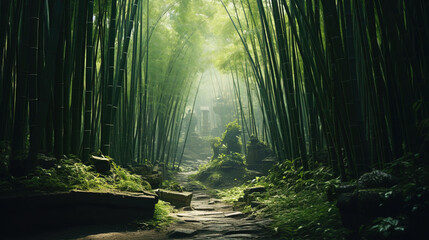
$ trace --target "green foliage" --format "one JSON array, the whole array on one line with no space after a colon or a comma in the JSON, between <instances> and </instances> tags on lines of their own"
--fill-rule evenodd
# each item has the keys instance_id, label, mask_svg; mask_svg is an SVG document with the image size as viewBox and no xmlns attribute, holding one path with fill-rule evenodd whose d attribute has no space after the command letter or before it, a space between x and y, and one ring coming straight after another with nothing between
<instances>
[{"instance_id":1,"label":"green foliage","mask_svg":"<svg viewBox=\"0 0 429 240\"><path fill-rule=\"evenodd\" d=\"M241 131L241 126L239 125L237 120L231 122L226 125L226 129L222 136L222 143L226 145L229 152L232 152L237 153L241 152L241 145L242 145L240 137Z\"/></svg>"},{"instance_id":2,"label":"green foliage","mask_svg":"<svg viewBox=\"0 0 429 240\"><path fill-rule=\"evenodd\" d=\"M325 195L326 189L333 185L338 185L340 182L338 178L334 178L330 169L323 167L317 169L313 171L303 171L301 167L295 167L294 161L289 160L276 164L270 171L269 175L256 178L241 186L219 191L217 195L227 202L234 202L237 207L241 207L246 212L251 212L258 216L271 217L274 221L271 226L273 230L286 239L344 239L348 231L342 227L338 210L334 203L328 201ZM244 190L255 185L263 186L268 190L264 193L254 193L247 196L246 202L235 202L245 197ZM253 207L248 204L252 202L260 202Z\"/></svg>"},{"instance_id":3,"label":"green foliage","mask_svg":"<svg viewBox=\"0 0 429 240\"><path fill-rule=\"evenodd\" d=\"M183 188L178 182L170 180L164 180L162 183L161 188L164 189L176 191L181 192L185 191L184 190Z\"/></svg>"},{"instance_id":4,"label":"green foliage","mask_svg":"<svg viewBox=\"0 0 429 240\"><path fill-rule=\"evenodd\" d=\"M287 189L297 191L304 190L314 190L323 192L332 186L340 184L340 178L335 178L331 169L323 166L316 169L312 171L304 171L301 166L297 167L294 160L287 160L280 163L275 164L266 178L270 183L277 185L283 186Z\"/></svg>"},{"instance_id":5,"label":"green foliage","mask_svg":"<svg viewBox=\"0 0 429 240\"><path fill-rule=\"evenodd\" d=\"M174 222L175 220L176 219L169 215L171 214L169 213L173 212L173 207L168 203L161 200L159 200L157 204L155 206L154 214L152 219L144 223L145 227L151 229L155 228L159 230L164 228Z\"/></svg>"},{"instance_id":6,"label":"green foliage","mask_svg":"<svg viewBox=\"0 0 429 240\"><path fill-rule=\"evenodd\" d=\"M241 147L242 145L240 137L241 131L241 126L239 125L237 120L231 122L226 125L226 129L224 133L222 134L222 138L216 137L212 139L211 138L210 144L213 150L213 154L212 159L214 159L219 158L221 154L238 153L242 152L241 151Z\"/></svg>"},{"instance_id":7,"label":"green foliage","mask_svg":"<svg viewBox=\"0 0 429 240\"><path fill-rule=\"evenodd\" d=\"M220 149L222 145L222 139L218 137L216 137L210 140L210 145L213 151L213 155L211 159L213 159L218 158L218 157L220 153Z\"/></svg>"},{"instance_id":8,"label":"green foliage","mask_svg":"<svg viewBox=\"0 0 429 240\"><path fill-rule=\"evenodd\" d=\"M220 190L217 191L216 195L222 199L223 201L231 203L235 202L239 200L239 198L243 197L244 193L244 190L250 185L244 184L242 185L226 189Z\"/></svg>"},{"instance_id":9,"label":"green foliage","mask_svg":"<svg viewBox=\"0 0 429 240\"><path fill-rule=\"evenodd\" d=\"M294 239L306 239L310 237L316 239L343 239L346 231L341 225L338 211L334 203L329 202L325 197L325 193L328 188L333 185L338 185L340 182L338 178L334 178L331 170L325 167L321 167L313 171L305 171L300 167L296 167L294 161L288 160L277 164L270 170L270 174L266 177L262 177L259 181L264 182L272 187L262 201L267 207L259 211L264 215L271 215L276 220L272 227L281 234Z\"/></svg>"},{"instance_id":10,"label":"green foliage","mask_svg":"<svg viewBox=\"0 0 429 240\"><path fill-rule=\"evenodd\" d=\"M406 227L402 218L382 217L374 220L371 225L362 227L360 230L362 234L363 239L404 239L404 235Z\"/></svg>"},{"instance_id":11,"label":"green foliage","mask_svg":"<svg viewBox=\"0 0 429 240\"><path fill-rule=\"evenodd\" d=\"M16 191L20 189L24 190L48 192L57 191L63 191L75 189L80 190L107 191L121 191L140 192L151 189L150 184L140 178L140 176L131 173L117 165L112 160L112 167L110 175L101 175L93 170L92 166L88 166L84 164L77 158L73 158L71 159L63 159L54 167L49 169L37 168L34 173L26 178L13 179L10 183ZM9 186L6 184L0 184L3 186ZM6 191L9 189L1 187Z\"/></svg>"},{"instance_id":12,"label":"green foliage","mask_svg":"<svg viewBox=\"0 0 429 240\"><path fill-rule=\"evenodd\" d=\"M322 193L316 191L304 190L297 193L292 192L288 192L283 189L276 189L260 200L268 207L262 209L257 213L264 215L272 216L274 220L273 229L283 236L293 239L344 239L345 230L341 225L338 211L334 204L327 201Z\"/></svg>"}]
</instances>

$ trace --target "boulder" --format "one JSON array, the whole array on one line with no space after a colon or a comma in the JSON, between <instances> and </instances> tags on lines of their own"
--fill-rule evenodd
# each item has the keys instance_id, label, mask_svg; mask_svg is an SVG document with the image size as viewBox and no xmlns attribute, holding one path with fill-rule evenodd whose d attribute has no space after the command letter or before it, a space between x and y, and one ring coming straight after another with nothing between
<instances>
[{"instance_id":1,"label":"boulder","mask_svg":"<svg viewBox=\"0 0 429 240\"><path fill-rule=\"evenodd\" d=\"M244 193L243 200L248 203L249 203L254 200L257 196L254 195L260 195L265 192L266 192L266 188L262 186L254 186L256 187L247 188L243 191Z\"/></svg>"},{"instance_id":2,"label":"boulder","mask_svg":"<svg viewBox=\"0 0 429 240\"><path fill-rule=\"evenodd\" d=\"M246 161L248 165L248 168L254 170L261 170L262 161L266 158L273 154L269 147L264 143L262 142L257 138L252 136L249 141L248 145L247 146L247 152Z\"/></svg>"},{"instance_id":3,"label":"boulder","mask_svg":"<svg viewBox=\"0 0 429 240\"><path fill-rule=\"evenodd\" d=\"M158 195L159 199L168 202L177 207L183 207L190 206L192 198L192 192L179 192L166 190L162 189L159 189L155 191Z\"/></svg>"},{"instance_id":4,"label":"boulder","mask_svg":"<svg viewBox=\"0 0 429 240\"><path fill-rule=\"evenodd\" d=\"M358 186L360 189L381 188L387 188L391 187L396 184L396 182L393 177L393 176L382 171L378 170L374 170L374 171L367 173L363 174L358 180Z\"/></svg>"},{"instance_id":5,"label":"boulder","mask_svg":"<svg viewBox=\"0 0 429 240\"><path fill-rule=\"evenodd\" d=\"M95 156L91 155L90 160L90 162L94 165L95 169L98 173L100 173L104 174L109 172L111 168L111 165L110 160L104 157Z\"/></svg>"},{"instance_id":6,"label":"boulder","mask_svg":"<svg viewBox=\"0 0 429 240\"><path fill-rule=\"evenodd\" d=\"M155 204L159 201L156 196L148 195L141 193L121 193L101 192L79 191L72 191L70 192L64 192L44 194L40 193L3 196L0 197L0 230L1 234L13 234L14 238L17 234L27 234L31 232L49 230L56 228L63 228L77 225L100 224L111 224L124 223L139 219L148 219L153 217Z\"/></svg>"}]
</instances>

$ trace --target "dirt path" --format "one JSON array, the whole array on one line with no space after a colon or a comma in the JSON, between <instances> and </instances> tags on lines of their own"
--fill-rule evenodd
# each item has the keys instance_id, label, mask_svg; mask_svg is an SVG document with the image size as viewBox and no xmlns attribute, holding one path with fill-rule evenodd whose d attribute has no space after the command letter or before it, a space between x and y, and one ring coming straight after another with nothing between
<instances>
[{"instance_id":1,"label":"dirt path","mask_svg":"<svg viewBox=\"0 0 429 240\"><path fill-rule=\"evenodd\" d=\"M219 199L211 198L206 191L197 185L193 185L189 180L189 176L195 172L188 168L190 170L178 173L176 180L185 186L186 190L193 192L191 207L186 207L181 209L177 212L171 215L178 220L167 228L160 231L152 230L129 230L119 227L116 229L98 229L97 233L91 232L89 228L87 232L82 228L70 229L55 233L46 234L43 236L32 236L32 239L67 239L90 240L117 240L151 239L155 240L170 239L238 239L275 239L268 230L267 226L271 220L263 219L256 219L252 216L248 216L238 211L234 211L231 205L223 202Z\"/></svg>"}]
</instances>

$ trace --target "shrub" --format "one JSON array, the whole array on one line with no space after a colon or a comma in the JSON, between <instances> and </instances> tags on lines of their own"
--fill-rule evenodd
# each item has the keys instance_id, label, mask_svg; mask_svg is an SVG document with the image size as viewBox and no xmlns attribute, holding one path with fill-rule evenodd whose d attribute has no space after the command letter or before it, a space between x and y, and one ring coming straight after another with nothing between
<instances>
[{"instance_id":1,"label":"shrub","mask_svg":"<svg viewBox=\"0 0 429 240\"><path fill-rule=\"evenodd\" d=\"M222 143L226 145L228 151L234 153L240 153L242 144L241 145L241 140L240 136L241 132L241 126L239 125L237 120L236 120L232 122L231 122L226 125L226 131L223 133L222 138Z\"/></svg>"}]
</instances>

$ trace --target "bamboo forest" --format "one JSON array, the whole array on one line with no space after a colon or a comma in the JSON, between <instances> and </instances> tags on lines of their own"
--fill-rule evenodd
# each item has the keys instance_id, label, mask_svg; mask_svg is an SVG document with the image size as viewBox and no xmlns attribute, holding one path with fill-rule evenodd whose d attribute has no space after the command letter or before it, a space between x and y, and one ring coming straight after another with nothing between
<instances>
[{"instance_id":1,"label":"bamboo forest","mask_svg":"<svg viewBox=\"0 0 429 240\"><path fill-rule=\"evenodd\" d=\"M0 0L0 239L18 239L45 240L75 239L84 240L183 239L388 240L428 239L429 205L429 0L42 0Z\"/></svg>"}]
</instances>

